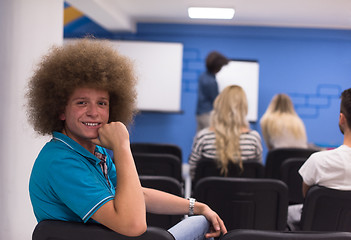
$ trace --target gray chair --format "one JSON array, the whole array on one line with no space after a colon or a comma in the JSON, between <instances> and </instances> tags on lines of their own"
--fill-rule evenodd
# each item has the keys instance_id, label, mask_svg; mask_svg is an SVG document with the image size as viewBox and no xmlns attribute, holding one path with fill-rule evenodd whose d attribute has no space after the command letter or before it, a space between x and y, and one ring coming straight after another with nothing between
<instances>
[{"instance_id":1,"label":"gray chair","mask_svg":"<svg viewBox=\"0 0 351 240\"><path fill-rule=\"evenodd\" d=\"M332 189L316 185L311 187L308 192L307 192L302 211L301 220L301 229L305 231L344 231L351 232L351 191L344 191Z\"/></svg>"},{"instance_id":2,"label":"gray chair","mask_svg":"<svg viewBox=\"0 0 351 240\"><path fill-rule=\"evenodd\" d=\"M182 161L182 152L181 148L177 145L176 144L156 143L151 143L133 142L135 143L131 143L131 147L132 153L158 153L175 155L177 157Z\"/></svg>"},{"instance_id":3,"label":"gray chair","mask_svg":"<svg viewBox=\"0 0 351 240\"><path fill-rule=\"evenodd\" d=\"M35 228L32 235L32 240L156 240L154 239L163 240L174 240L173 236L166 230L154 227L149 227L145 233L138 237L128 237L115 232L109 229L102 225L98 224L87 223L87 224L76 222L70 222L54 220L46 220L38 223Z\"/></svg>"},{"instance_id":4,"label":"gray chair","mask_svg":"<svg viewBox=\"0 0 351 240\"><path fill-rule=\"evenodd\" d=\"M302 193L302 178L298 172L298 171L308 158L289 158L282 163L280 170L280 176L281 180L287 184L289 192L289 204L299 204L303 203L304 199Z\"/></svg>"},{"instance_id":5,"label":"gray chair","mask_svg":"<svg viewBox=\"0 0 351 240\"><path fill-rule=\"evenodd\" d=\"M185 196L184 195L184 191L183 187L181 183L175 179L170 177L164 176L139 176L142 186L159 190L181 197ZM159 227L167 230L176 224L184 218L184 215L165 215L148 213L146 214L148 226Z\"/></svg>"},{"instance_id":6,"label":"gray chair","mask_svg":"<svg viewBox=\"0 0 351 240\"><path fill-rule=\"evenodd\" d=\"M287 232L271 231L255 230L242 229L230 231L219 239L222 240L351 240L351 233L347 232L306 232L302 231L298 232Z\"/></svg>"},{"instance_id":7,"label":"gray chair","mask_svg":"<svg viewBox=\"0 0 351 240\"><path fill-rule=\"evenodd\" d=\"M276 149L270 150L267 154L266 158L265 169L265 176L268 178L272 178L279 179L281 178L280 169L282 163L286 160L290 158L296 157L301 158L307 158L313 153L318 151L317 149L309 148L278 148Z\"/></svg>"},{"instance_id":8,"label":"gray chair","mask_svg":"<svg viewBox=\"0 0 351 240\"><path fill-rule=\"evenodd\" d=\"M232 177L255 178L264 178L264 167L262 163L255 161L249 161L243 161L243 170L241 171L240 167L236 164L230 163L228 166L228 173L227 177ZM206 177L215 176L224 176L220 173L220 169L215 159L213 159L204 157L199 160L195 170L195 175L194 179L192 183L193 187L201 179Z\"/></svg>"},{"instance_id":9,"label":"gray chair","mask_svg":"<svg viewBox=\"0 0 351 240\"><path fill-rule=\"evenodd\" d=\"M182 183L183 182L182 173L182 163L180 159L174 155L161 153L133 153L135 164L139 175L160 176L165 176L172 177Z\"/></svg>"},{"instance_id":10,"label":"gray chair","mask_svg":"<svg viewBox=\"0 0 351 240\"><path fill-rule=\"evenodd\" d=\"M208 177L202 179L195 185L193 194L196 199L207 204L215 211L216 211L226 224L227 230L240 229L278 230L284 230L287 222L288 194L287 186L282 181L275 179L232 178L224 177Z\"/></svg>"}]
</instances>

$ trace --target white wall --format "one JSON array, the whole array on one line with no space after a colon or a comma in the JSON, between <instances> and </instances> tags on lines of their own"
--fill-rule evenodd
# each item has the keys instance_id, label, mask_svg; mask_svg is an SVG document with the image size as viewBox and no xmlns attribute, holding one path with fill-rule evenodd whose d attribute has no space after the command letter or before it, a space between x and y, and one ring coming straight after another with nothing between
<instances>
[{"instance_id":1,"label":"white wall","mask_svg":"<svg viewBox=\"0 0 351 240\"><path fill-rule=\"evenodd\" d=\"M12 240L31 239L31 235L36 222L30 202L28 191L28 182L32 166L39 151L49 137L38 137L28 125L24 106L25 102L25 87L35 65L52 44L62 44L63 38L63 0L0 0L0 7L0 98L0 154L0 239Z\"/></svg>"}]
</instances>

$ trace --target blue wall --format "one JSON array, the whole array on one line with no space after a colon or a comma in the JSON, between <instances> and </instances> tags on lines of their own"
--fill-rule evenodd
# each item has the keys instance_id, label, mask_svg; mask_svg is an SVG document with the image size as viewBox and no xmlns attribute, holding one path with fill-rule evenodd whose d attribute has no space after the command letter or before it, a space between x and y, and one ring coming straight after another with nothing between
<instances>
[{"instance_id":1,"label":"blue wall","mask_svg":"<svg viewBox=\"0 0 351 240\"><path fill-rule=\"evenodd\" d=\"M184 44L182 90L182 114L166 113L140 113L136 117L130 133L132 142L157 142L177 144L183 149L183 161L187 162L196 128L195 115L195 108L197 92L197 79L200 73L205 69L204 60L210 50L216 50L233 59L257 60L260 65L258 118L262 116L273 95L281 92L289 94L292 98L298 113L305 123L309 142L326 147L332 147L342 144L342 135L338 128L339 97L342 90L351 87L351 31L337 30L254 27L167 24L138 24L136 34L115 34L106 31L87 19L83 19L79 24L65 26L65 37L81 37L89 33L97 37L122 40L134 40L172 42L179 42ZM251 127L261 132L259 123L252 123ZM267 150L263 142L265 155Z\"/></svg>"}]
</instances>

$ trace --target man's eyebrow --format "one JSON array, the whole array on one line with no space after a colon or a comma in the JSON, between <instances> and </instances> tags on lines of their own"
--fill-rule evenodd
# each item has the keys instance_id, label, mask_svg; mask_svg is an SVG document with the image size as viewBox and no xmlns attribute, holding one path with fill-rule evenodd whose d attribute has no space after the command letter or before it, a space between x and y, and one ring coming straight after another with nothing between
<instances>
[{"instance_id":1,"label":"man's eyebrow","mask_svg":"<svg viewBox=\"0 0 351 240\"><path fill-rule=\"evenodd\" d=\"M75 98L71 99L73 100L84 100L89 98L87 97L77 97Z\"/></svg>"},{"instance_id":2,"label":"man's eyebrow","mask_svg":"<svg viewBox=\"0 0 351 240\"><path fill-rule=\"evenodd\" d=\"M109 102L109 97L101 97L100 100L108 100Z\"/></svg>"},{"instance_id":3,"label":"man's eyebrow","mask_svg":"<svg viewBox=\"0 0 351 240\"><path fill-rule=\"evenodd\" d=\"M90 98L88 97L77 97L72 99L73 101L78 100L86 100ZM105 100L109 101L109 97L102 97L97 100Z\"/></svg>"}]
</instances>

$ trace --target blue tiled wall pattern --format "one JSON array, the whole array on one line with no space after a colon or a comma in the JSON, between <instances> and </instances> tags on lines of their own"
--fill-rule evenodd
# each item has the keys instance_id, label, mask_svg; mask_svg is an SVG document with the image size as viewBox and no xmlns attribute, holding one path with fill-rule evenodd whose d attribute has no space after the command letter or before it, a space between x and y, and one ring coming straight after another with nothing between
<instances>
[{"instance_id":1,"label":"blue tiled wall pattern","mask_svg":"<svg viewBox=\"0 0 351 240\"><path fill-rule=\"evenodd\" d=\"M326 84L317 85L317 89L313 92L304 94L305 93L289 93L289 95L292 99L297 113L298 113L301 118L313 118L317 119L320 115L320 111L326 110L332 107L332 100L338 100L342 91L342 87L338 85Z\"/></svg>"},{"instance_id":2,"label":"blue tiled wall pattern","mask_svg":"<svg viewBox=\"0 0 351 240\"><path fill-rule=\"evenodd\" d=\"M184 49L183 58L183 70L182 83L182 87L184 92L192 93L196 93L197 91L197 80L199 76L202 72L204 68L204 61L200 56L200 51L195 49Z\"/></svg>"}]
</instances>

